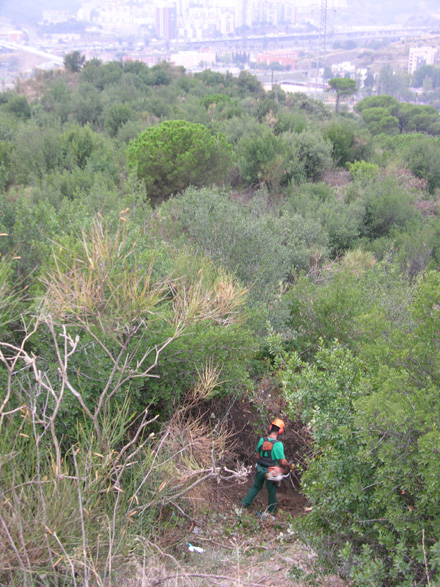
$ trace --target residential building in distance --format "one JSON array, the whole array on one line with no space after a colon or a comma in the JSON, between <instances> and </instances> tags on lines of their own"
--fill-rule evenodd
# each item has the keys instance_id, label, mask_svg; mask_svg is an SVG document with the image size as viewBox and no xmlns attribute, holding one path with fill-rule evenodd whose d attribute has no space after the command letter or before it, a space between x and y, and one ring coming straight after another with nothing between
<instances>
[{"instance_id":1,"label":"residential building in distance","mask_svg":"<svg viewBox=\"0 0 440 587\"><path fill-rule=\"evenodd\" d=\"M170 40L176 38L177 34L177 10L175 5L173 6L164 6L156 7L156 36L160 39Z\"/></svg>"},{"instance_id":2,"label":"residential building in distance","mask_svg":"<svg viewBox=\"0 0 440 587\"><path fill-rule=\"evenodd\" d=\"M226 36L234 33L235 29L235 14L230 11L225 11L221 13L220 20L220 31L223 36Z\"/></svg>"},{"instance_id":3,"label":"residential building in distance","mask_svg":"<svg viewBox=\"0 0 440 587\"><path fill-rule=\"evenodd\" d=\"M422 47L414 47L410 48L409 52L408 63L408 73L412 74L423 65L432 65L436 62L437 58L437 49L432 47L424 46Z\"/></svg>"}]
</instances>

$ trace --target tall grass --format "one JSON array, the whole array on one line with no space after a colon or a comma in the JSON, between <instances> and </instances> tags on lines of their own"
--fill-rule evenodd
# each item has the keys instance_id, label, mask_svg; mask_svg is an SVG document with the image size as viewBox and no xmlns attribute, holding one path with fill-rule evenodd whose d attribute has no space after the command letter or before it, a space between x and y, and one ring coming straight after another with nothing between
<instances>
[{"instance_id":1,"label":"tall grass","mask_svg":"<svg viewBox=\"0 0 440 587\"><path fill-rule=\"evenodd\" d=\"M146 268L136 261L134 249L121 228L114 233L98 224L79 243L74 252L57 245L52 267L45 277L46 295L35 307L35 316L24 321L17 342L0 339L0 582L4 586L44 587L79 586L108 587L119 584L118 572L136 555L145 556L145 549L160 532L159 521L164 508L172 508L184 514L190 492L203 481L223 475L236 475L224 467L224 438L221 430L212 430L196 416L196 406L210 395L218 382L221 370L211 363L202 371L185 408L180 407L172 420L161 431L147 408L138 415L130 411L130 381L152 377L161 353L194 322L207 320L228 324L238 320L244 292L229 280L207 288L202 285L202 279L194 283L176 282L169 278L154 280L150 262ZM73 356L81 351L81 337L85 333L108 358L108 369L99 373L102 386L94 398L86 396L78 380ZM151 348L146 345L145 334L151 322L162 321L171 326L161 343ZM78 415L76 427L59 425L73 407ZM42 357L35 353L40 331L49 351ZM5 270L0 276L0 294L10 295ZM0 303L0 317L5 316L10 301L7 297L5 304Z\"/></svg>"}]
</instances>

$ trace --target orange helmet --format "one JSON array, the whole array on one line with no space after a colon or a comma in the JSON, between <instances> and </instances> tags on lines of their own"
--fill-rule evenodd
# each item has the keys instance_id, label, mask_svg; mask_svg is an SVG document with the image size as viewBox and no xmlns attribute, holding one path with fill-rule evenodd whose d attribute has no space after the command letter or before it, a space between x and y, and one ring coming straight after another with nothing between
<instances>
[{"instance_id":1,"label":"orange helmet","mask_svg":"<svg viewBox=\"0 0 440 587\"><path fill-rule=\"evenodd\" d=\"M272 428L272 426L277 426L279 429L279 435L283 434L285 428L285 424L284 421L278 418L276 418L271 424L270 431Z\"/></svg>"}]
</instances>

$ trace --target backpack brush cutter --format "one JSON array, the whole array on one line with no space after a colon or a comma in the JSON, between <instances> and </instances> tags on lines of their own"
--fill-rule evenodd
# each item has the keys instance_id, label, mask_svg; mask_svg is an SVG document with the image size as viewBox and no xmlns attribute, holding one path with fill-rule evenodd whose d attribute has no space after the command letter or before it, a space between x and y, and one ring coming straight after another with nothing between
<instances>
[{"instance_id":1,"label":"backpack brush cutter","mask_svg":"<svg viewBox=\"0 0 440 587\"><path fill-rule=\"evenodd\" d=\"M279 482L283 480L284 478L288 478L290 474L294 467L294 465L293 464L291 468L286 475L285 472L284 474L285 469L281 467L276 466L270 467L269 466L268 471L266 474L266 478L271 481L275 482Z\"/></svg>"}]
</instances>

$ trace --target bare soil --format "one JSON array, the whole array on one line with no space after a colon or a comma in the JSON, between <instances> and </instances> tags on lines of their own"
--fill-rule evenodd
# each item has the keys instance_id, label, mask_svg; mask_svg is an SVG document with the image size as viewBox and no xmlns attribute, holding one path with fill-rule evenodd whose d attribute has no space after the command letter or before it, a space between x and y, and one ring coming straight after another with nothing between
<instances>
[{"instance_id":1,"label":"bare soil","mask_svg":"<svg viewBox=\"0 0 440 587\"><path fill-rule=\"evenodd\" d=\"M291 523L297 516L307 515L307 499L300 493L300 474L295 472L277 490L278 510L275 516L264 516L267 505L267 489L264 487L249 509L242 509L241 501L253 483L256 445L261 434L265 434L272 418L281 416L287 424L283 440L287 459L299 463L310 448L308 430L300 422L289 422L276 383L269 377L261 382L253 397L220 401L209 406L209 413L228 422L236 467L245 465L250 470L245 480L218 483L215 481L198 486L188 501L184 516L179 517L179 524L166 526L176 513L171 510L161 513L164 522L160 527L165 529L154 545L150 545L148 558L141 562L137 558L135 572L132 567L128 575L130 578L119 583L120 587L344 587L346 584L338 576L322 576L316 566L316 556L308 545L298 539ZM204 549L203 552L190 552L188 544ZM157 558L151 558L151 546L157 550ZM231 469L235 463L226 463Z\"/></svg>"},{"instance_id":2,"label":"bare soil","mask_svg":"<svg viewBox=\"0 0 440 587\"><path fill-rule=\"evenodd\" d=\"M252 473L244 484L224 485L211 485L211 500L201 505L196 518L188 518L180 529L175 529L172 538L174 544L162 545L158 550L158 557L155 563L149 560L148 566L139 567L137 575L128 582L121 583L121 587L188 587L216 586L221 587L346 587L346 583L336 576L322 576L315 568L316 557L309 547L297 539L291 526L292 518L306 514L306 500L288 479L284 481L278 491L278 513L274 516L263 517L267 501L267 493L264 487L249 510L241 509L241 500L251 486L253 479ZM201 548L204 552L190 552L188 544Z\"/></svg>"}]
</instances>

